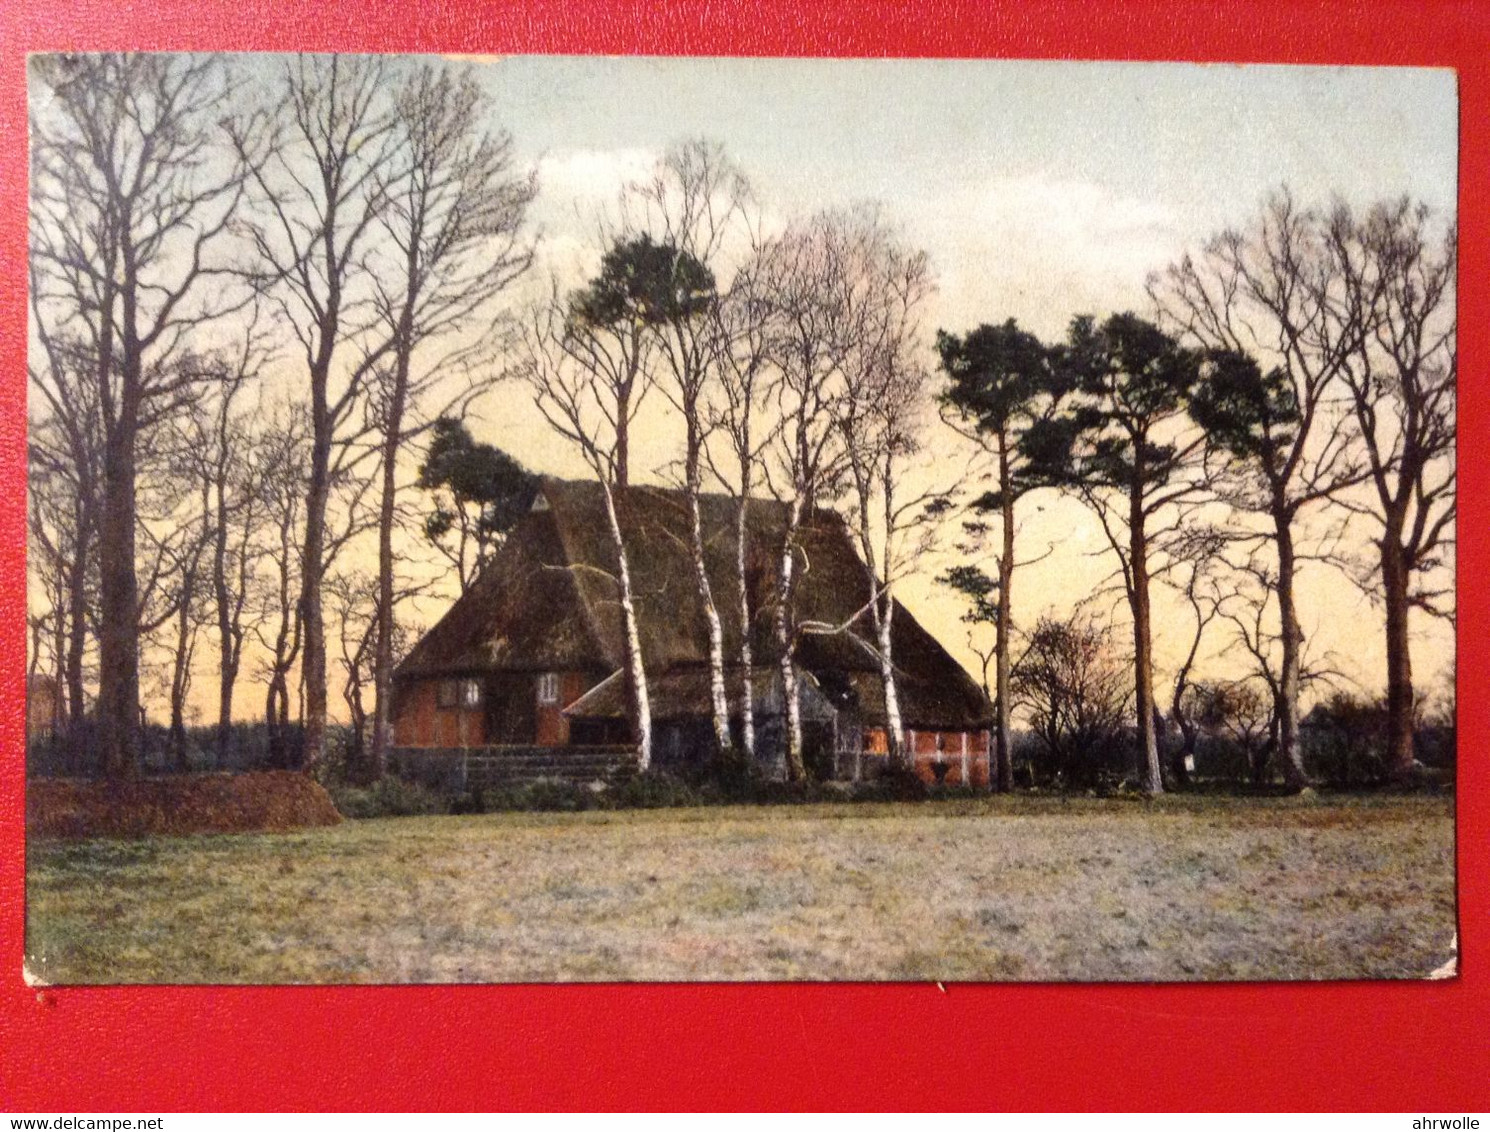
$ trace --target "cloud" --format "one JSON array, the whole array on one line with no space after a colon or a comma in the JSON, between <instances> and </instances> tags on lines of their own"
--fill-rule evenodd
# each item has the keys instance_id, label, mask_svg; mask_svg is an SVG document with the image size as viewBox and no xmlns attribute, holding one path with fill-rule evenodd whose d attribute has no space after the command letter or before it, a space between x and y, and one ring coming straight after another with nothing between
<instances>
[{"instance_id":1,"label":"cloud","mask_svg":"<svg viewBox=\"0 0 1490 1132\"><path fill-rule=\"evenodd\" d=\"M643 148L622 148L613 150L573 149L551 151L539 159L537 168L541 194L554 204L566 206L578 203L611 204L624 184L647 174L655 164L658 155Z\"/></svg>"},{"instance_id":2,"label":"cloud","mask_svg":"<svg viewBox=\"0 0 1490 1132\"><path fill-rule=\"evenodd\" d=\"M1071 316L1143 306L1145 277L1176 255L1187 237L1174 217L1163 205L1116 194L1101 184L1033 175L990 180L953 190L934 207L918 201L907 226L931 253L941 279L939 315L952 326L1015 317L1045 336L1060 336Z\"/></svg>"}]
</instances>

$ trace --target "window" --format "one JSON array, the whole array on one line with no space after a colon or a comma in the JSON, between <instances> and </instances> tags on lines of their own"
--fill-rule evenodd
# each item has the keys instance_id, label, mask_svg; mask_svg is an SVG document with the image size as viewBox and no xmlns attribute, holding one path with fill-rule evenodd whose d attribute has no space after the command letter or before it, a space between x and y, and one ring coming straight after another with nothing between
<instances>
[{"instance_id":1,"label":"window","mask_svg":"<svg viewBox=\"0 0 1490 1132\"><path fill-rule=\"evenodd\" d=\"M538 677L537 690L537 700L539 704L549 705L558 703L559 693L558 673L543 673Z\"/></svg>"},{"instance_id":2,"label":"window","mask_svg":"<svg viewBox=\"0 0 1490 1132\"><path fill-rule=\"evenodd\" d=\"M438 708L475 708L481 704L481 685L477 679L442 680L438 685L436 703Z\"/></svg>"}]
</instances>

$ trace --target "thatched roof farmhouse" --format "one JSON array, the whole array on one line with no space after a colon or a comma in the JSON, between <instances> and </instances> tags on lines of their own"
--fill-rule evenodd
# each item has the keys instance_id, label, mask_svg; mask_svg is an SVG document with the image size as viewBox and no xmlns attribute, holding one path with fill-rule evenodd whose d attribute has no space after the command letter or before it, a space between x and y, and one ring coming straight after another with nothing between
<instances>
[{"instance_id":1,"label":"thatched roof farmhouse","mask_svg":"<svg viewBox=\"0 0 1490 1132\"><path fill-rule=\"evenodd\" d=\"M396 671L394 742L399 751L481 750L496 759L505 751L625 743L627 736L623 635L603 493L598 483L544 479L535 502L473 585L416 645ZM690 567L687 500L680 491L633 485L620 501L654 724L653 759L662 768L707 756L711 743L705 623ZM776 501L752 500L748 509L747 574L752 624L740 625L733 499L705 494L702 501L707 567L723 626L727 659L738 655L741 632L750 632L754 664L751 674L759 759L779 766L782 752L780 677L770 619L786 508ZM893 644L905 738L929 778L986 780L987 732L993 709L979 686L903 606L896 605ZM823 774L854 775L886 751L884 696L866 617L842 632L803 635L795 656L810 764ZM794 604L798 620L838 626L868 604L870 579L841 516L818 509L799 530L801 573ZM726 671L732 712L739 713L741 674L735 665Z\"/></svg>"}]
</instances>

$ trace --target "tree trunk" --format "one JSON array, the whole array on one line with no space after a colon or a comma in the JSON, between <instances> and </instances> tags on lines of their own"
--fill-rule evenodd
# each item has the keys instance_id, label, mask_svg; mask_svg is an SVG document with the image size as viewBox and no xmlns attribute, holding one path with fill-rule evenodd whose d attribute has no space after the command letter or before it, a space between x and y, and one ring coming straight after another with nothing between
<instances>
[{"instance_id":1,"label":"tree trunk","mask_svg":"<svg viewBox=\"0 0 1490 1132\"><path fill-rule=\"evenodd\" d=\"M86 650L89 601L87 582L88 563L92 555L91 519L86 527L80 519L78 526L76 557L68 566L67 633L65 672L68 719L80 723L86 718L86 704L83 671Z\"/></svg>"},{"instance_id":2,"label":"tree trunk","mask_svg":"<svg viewBox=\"0 0 1490 1132\"><path fill-rule=\"evenodd\" d=\"M388 436L385 440L378 530L379 546L378 596L376 607L375 650L373 667L374 687L374 722L370 748L367 753L366 778L374 782L385 774L386 766L386 751L390 741L394 618L394 593L392 533L395 513L396 469L399 429L390 424ZM394 396L401 417L403 391L400 387Z\"/></svg>"},{"instance_id":3,"label":"tree trunk","mask_svg":"<svg viewBox=\"0 0 1490 1132\"><path fill-rule=\"evenodd\" d=\"M806 776L804 758L800 698L796 682L794 666L795 642L791 614L795 552L794 537L804 505L799 496L792 501L782 549L774 621L785 718L786 766L788 777L793 781L804 781Z\"/></svg>"},{"instance_id":4,"label":"tree trunk","mask_svg":"<svg viewBox=\"0 0 1490 1132\"><path fill-rule=\"evenodd\" d=\"M990 786L1001 793L1011 792L1013 786L1012 769L1011 682L1012 610L1011 588L1015 564L1015 519L1011 472L1005 439L1000 435L1000 473L1002 548L998 563L998 583L999 591L996 615L996 683L995 764L990 773Z\"/></svg>"},{"instance_id":5,"label":"tree trunk","mask_svg":"<svg viewBox=\"0 0 1490 1132\"><path fill-rule=\"evenodd\" d=\"M1395 526L1389 523L1381 544L1382 573L1386 611L1388 745L1387 756L1387 772L1392 779L1400 781L1411 777L1415 765L1414 742L1414 699L1409 634L1409 571L1400 544L1400 523Z\"/></svg>"},{"instance_id":6,"label":"tree trunk","mask_svg":"<svg viewBox=\"0 0 1490 1132\"><path fill-rule=\"evenodd\" d=\"M107 776L134 776L141 771L137 578L135 564L135 456L137 408L137 384L127 372L121 382L119 415L105 442L104 501L100 526L100 590L99 619L100 681L97 716L101 770Z\"/></svg>"},{"instance_id":7,"label":"tree trunk","mask_svg":"<svg viewBox=\"0 0 1490 1132\"><path fill-rule=\"evenodd\" d=\"M407 395L412 329L412 310L406 305L400 331L401 343L396 353L393 386L383 440L381 493L378 525L379 561L373 672L374 682L374 722L371 745L367 752L365 776L370 782L382 778L386 769L386 752L390 741L394 619L394 562L392 541L396 499L396 464L402 438L402 423Z\"/></svg>"},{"instance_id":8,"label":"tree trunk","mask_svg":"<svg viewBox=\"0 0 1490 1132\"><path fill-rule=\"evenodd\" d=\"M881 488L883 505L884 541L882 558L883 578L876 581L871 570L870 582L878 641L879 665L886 711L888 747L892 760L905 769L914 769L915 752L904 750L903 729L893 655L893 627L894 605L891 580L896 567L892 542L894 518L892 457L888 448L884 460ZM883 594L874 594L875 587L882 584Z\"/></svg>"},{"instance_id":9,"label":"tree trunk","mask_svg":"<svg viewBox=\"0 0 1490 1132\"><path fill-rule=\"evenodd\" d=\"M1141 492L1135 491L1131 497L1129 522L1131 587L1130 602L1134 622L1136 707L1139 743L1139 776L1141 788L1149 795L1163 794L1163 787L1155 722L1150 601L1147 562L1147 546Z\"/></svg>"},{"instance_id":10,"label":"tree trunk","mask_svg":"<svg viewBox=\"0 0 1490 1132\"><path fill-rule=\"evenodd\" d=\"M603 478L602 485L607 517L617 558L617 576L619 584L624 636L626 684L634 741L637 747L639 769L645 771L650 768L652 737L649 696L638 620L634 600L627 552L617 509L618 505L617 494ZM620 502L623 506L625 500L623 495Z\"/></svg>"},{"instance_id":11,"label":"tree trunk","mask_svg":"<svg viewBox=\"0 0 1490 1132\"><path fill-rule=\"evenodd\" d=\"M707 652L712 718L717 751L721 754L731 747L728 704L724 673L724 648L722 627L707 571L700 504L701 482L700 457L701 442L697 434L696 409L689 412L685 478L687 489L690 524L690 542L696 586L707 629Z\"/></svg>"},{"instance_id":12,"label":"tree trunk","mask_svg":"<svg viewBox=\"0 0 1490 1132\"><path fill-rule=\"evenodd\" d=\"M883 509L887 531L883 554L884 580L880 576L870 520L872 486L869 474L861 466L854 475L859 504L859 539L869 597L868 607L875 636L878 667L886 713L887 759L892 766L908 768L914 763L914 753L906 754L894 671L892 639L890 633L893 603L889 593L889 576L892 569L889 526L892 516L892 488L887 469L883 485Z\"/></svg>"},{"instance_id":13,"label":"tree trunk","mask_svg":"<svg viewBox=\"0 0 1490 1132\"><path fill-rule=\"evenodd\" d=\"M741 733L741 744L746 755L753 759L755 754L755 736L753 715L752 658L752 621L746 564L747 559L748 503L749 479L748 474L742 475L742 494L737 504L736 525L736 567L739 590L740 639Z\"/></svg>"},{"instance_id":14,"label":"tree trunk","mask_svg":"<svg viewBox=\"0 0 1490 1132\"><path fill-rule=\"evenodd\" d=\"M878 632L879 666L884 692L888 734L892 739L889 745L897 764L909 769L914 761L914 753L906 751L901 737L904 732L898 696L892 650L892 637L894 606L892 597L887 593L885 597L885 606L879 618Z\"/></svg>"},{"instance_id":15,"label":"tree trunk","mask_svg":"<svg viewBox=\"0 0 1490 1132\"><path fill-rule=\"evenodd\" d=\"M285 769L287 762L284 734L280 725L280 698L285 692L283 675L277 670L272 673L266 690L265 707L265 721L268 765L276 769Z\"/></svg>"},{"instance_id":16,"label":"tree trunk","mask_svg":"<svg viewBox=\"0 0 1490 1132\"><path fill-rule=\"evenodd\" d=\"M185 704L190 684L190 669L192 646L191 604L194 597L194 579L184 578L177 617L177 636L173 657L170 702L170 751L177 771L188 771L187 746L184 718Z\"/></svg>"},{"instance_id":17,"label":"tree trunk","mask_svg":"<svg viewBox=\"0 0 1490 1132\"><path fill-rule=\"evenodd\" d=\"M1278 703L1279 727L1278 753L1285 782L1290 789L1300 790L1307 786L1300 737L1301 654L1304 638L1297 611L1295 590L1296 562L1290 515L1275 506L1274 514L1279 565L1278 586L1282 655Z\"/></svg>"},{"instance_id":18,"label":"tree trunk","mask_svg":"<svg viewBox=\"0 0 1490 1132\"><path fill-rule=\"evenodd\" d=\"M231 740L233 694L238 670L239 650L235 639L232 612L232 596L229 592L227 574L228 511L226 485L226 430L220 430L218 441L225 447L218 454L216 494L216 526L213 545L212 582L219 636L219 707L216 745L218 769L226 768Z\"/></svg>"},{"instance_id":19,"label":"tree trunk","mask_svg":"<svg viewBox=\"0 0 1490 1132\"><path fill-rule=\"evenodd\" d=\"M304 688L302 711L305 723L302 766L313 769L324 755L327 718L327 657L322 598L326 512L329 495L329 475L332 423L327 404L326 386L334 331L323 329L321 357L325 363L312 369L312 436L299 609L303 645L301 680Z\"/></svg>"},{"instance_id":20,"label":"tree trunk","mask_svg":"<svg viewBox=\"0 0 1490 1132\"><path fill-rule=\"evenodd\" d=\"M623 494L629 487L629 416L630 390L628 381L625 387L618 389L616 409L614 459L614 488ZM636 356L635 352L636 341L634 336L632 358Z\"/></svg>"}]
</instances>

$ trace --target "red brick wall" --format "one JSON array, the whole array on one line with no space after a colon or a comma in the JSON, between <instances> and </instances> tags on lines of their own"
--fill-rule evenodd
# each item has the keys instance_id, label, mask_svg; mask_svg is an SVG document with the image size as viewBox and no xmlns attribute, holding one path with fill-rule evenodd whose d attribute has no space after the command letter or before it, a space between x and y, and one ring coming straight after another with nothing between
<instances>
[{"instance_id":1,"label":"red brick wall","mask_svg":"<svg viewBox=\"0 0 1490 1132\"><path fill-rule=\"evenodd\" d=\"M965 733L967 738L968 785L987 786L989 781L989 733L983 730L964 733L956 731L930 731L906 729L903 738L904 749L913 755L916 775L929 784L937 781L935 767L938 761L938 741L940 737L940 760L949 766L943 781L950 785L963 785L963 769L962 742ZM864 728L863 733L863 747L866 754L884 755L888 753L887 737L884 728Z\"/></svg>"},{"instance_id":2,"label":"red brick wall","mask_svg":"<svg viewBox=\"0 0 1490 1132\"><path fill-rule=\"evenodd\" d=\"M438 706L438 679L411 681L401 687L393 724L395 745L415 747L442 747L481 746L487 743L485 704L471 709ZM594 680L588 673L567 670L559 674L559 699L555 704L536 704L539 674L511 673L505 683L514 685L511 694L523 696L535 711L531 719L534 732L496 737L490 741L528 743L549 746L566 745L569 741L569 722L561 710L588 691ZM519 712L516 730L526 732L527 728ZM483 696L496 694L488 680ZM499 697L496 707L500 714L504 707Z\"/></svg>"},{"instance_id":3,"label":"red brick wall","mask_svg":"<svg viewBox=\"0 0 1490 1132\"><path fill-rule=\"evenodd\" d=\"M397 712L393 722L393 740L395 745L414 747L447 747L480 746L485 744L484 714L482 707L464 709L438 706L438 679L406 682L400 690Z\"/></svg>"},{"instance_id":4,"label":"red brick wall","mask_svg":"<svg viewBox=\"0 0 1490 1132\"><path fill-rule=\"evenodd\" d=\"M936 768L939 762L947 767L942 782L948 785L967 785L985 787L989 784L989 751L987 731L962 732L948 731L916 731L908 729L906 733L906 750L913 752L915 772L928 784L937 782ZM963 744L964 736L966 740L966 759Z\"/></svg>"}]
</instances>

